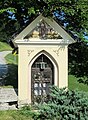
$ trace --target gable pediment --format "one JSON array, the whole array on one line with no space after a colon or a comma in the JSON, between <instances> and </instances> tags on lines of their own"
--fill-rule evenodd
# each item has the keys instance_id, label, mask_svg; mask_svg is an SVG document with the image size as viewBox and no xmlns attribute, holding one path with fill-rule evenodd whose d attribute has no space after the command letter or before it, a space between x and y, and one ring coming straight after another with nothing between
<instances>
[{"instance_id":1,"label":"gable pediment","mask_svg":"<svg viewBox=\"0 0 88 120\"><path fill-rule=\"evenodd\" d=\"M74 42L74 40L61 26L52 19L46 18L48 17L43 17L42 14L40 15L31 23L19 34L18 33L17 38L16 36L14 40L17 44L18 41L25 41L29 42L31 41L35 41L37 40L41 42L41 40L43 41L45 40L50 41L55 40L53 41L58 41L62 42L60 41L68 42L69 44Z\"/></svg>"},{"instance_id":2,"label":"gable pediment","mask_svg":"<svg viewBox=\"0 0 88 120\"><path fill-rule=\"evenodd\" d=\"M38 38L42 40L43 40L50 39L48 40L52 39L50 40L54 39L52 40L57 39L62 39L62 38L58 32L53 29L55 28L53 28L42 19L38 22L40 23L37 23L36 27L24 37L24 39L28 39L37 38L38 40Z\"/></svg>"}]
</instances>

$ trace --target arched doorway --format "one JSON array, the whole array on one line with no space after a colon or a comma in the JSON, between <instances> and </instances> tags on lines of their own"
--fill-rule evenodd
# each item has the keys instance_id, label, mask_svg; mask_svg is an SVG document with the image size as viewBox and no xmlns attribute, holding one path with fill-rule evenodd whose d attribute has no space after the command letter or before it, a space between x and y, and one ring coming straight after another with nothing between
<instances>
[{"instance_id":1,"label":"arched doorway","mask_svg":"<svg viewBox=\"0 0 88 120\"><path fill-rule=\"evenodd\" d=\"M41 54L33 63L31 69L31 87L32 85L31 90L31 94L33 104L34 103L47 102L47 98L49 93L49 86L54 84L54 67L52 63L48 57L43 54Z\"/></svg>"}]
</instances>

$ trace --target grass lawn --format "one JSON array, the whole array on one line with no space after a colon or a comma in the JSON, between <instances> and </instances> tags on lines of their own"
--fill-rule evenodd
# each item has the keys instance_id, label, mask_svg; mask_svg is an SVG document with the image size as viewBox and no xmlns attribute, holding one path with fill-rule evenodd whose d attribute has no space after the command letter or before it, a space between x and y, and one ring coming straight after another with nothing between
<instances>
[{"instance_id":1,"label":"grass lawn","mask_svg":"<svg viewBox=\"0 0 88 120\"><path fill-rule=\"evenodd\" d=\"M31 116L25 116L21 114L19 110L10 110L6 111L0 111L0 120L32 120Z\"/></svg>"},{"instance_id":2,"label":"grass lawn","mask_svg":"<svg viewBox=\"0 0 88 120\"><path fill-rule=\"evenodd\" d=\"M5 58L7 62L7 64L16 64L17 66L18 62L18 55L14 55L10 53L11 54L8 54Z\"/></svg>"},{"instance_id":3,"label":"grass lawn","mask_svg":"<svg viewBox=\"0 0 88 120\"><path fill-rule=\"evenodd\" d=\"M68 80L68 88L71 90L79 89L77 90L88 92L88 85L82 84L84 83L80 83L76 80L78 79L72 75L69 75Z\"/></svg>"},{"instance_id":4,"label":"grass lawn","mask_svg":"<svg viewBox=\"0 0 88 120\"><path fill-rule=\"evenodd\" d=\"M0 42L0 51L8 51L13 49L9 46L11 45L8 45L8 44L4 42Z\"/></svg>"}]
</instances>

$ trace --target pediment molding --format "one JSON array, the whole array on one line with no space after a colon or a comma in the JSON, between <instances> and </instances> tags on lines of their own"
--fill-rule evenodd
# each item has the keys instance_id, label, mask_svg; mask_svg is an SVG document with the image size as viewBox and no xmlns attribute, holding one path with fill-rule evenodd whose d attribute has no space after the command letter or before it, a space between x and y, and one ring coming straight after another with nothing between
<instances>
[{"instance_id":1,"label":"pediment molding","mask_svg":"<svg viewBox=\"0 0 88 120\"><path fill-rule=\"evenodd\" d=\"M44 44L47 43L48 45L51 40L51 43L56 43L56 41L58 41L57 44L61 44L59 43L64 44L62 43L67 44L65 43L70 44L75 42L73 38L58 24L55 20L47 18L47 17L42 16L42 14L41 14L32 22L20 33L15 37L14 42L17 43L28 43L32 44L35 43L33 44L41 43L39 44ZM49 39L47 37L47 41L46 39L38 38L34 38L30 37L32 38L29 37L29 39L26 39L26 35L27 37L35 28L37 24L39 24L40 21L43 21L41 20L45 21L46 24L50 26L52 27L50 28L52 28L58 33L60 33L58 34L62 37L60 38L53 39L55 38Z\"/></svg>"}]
</instances>

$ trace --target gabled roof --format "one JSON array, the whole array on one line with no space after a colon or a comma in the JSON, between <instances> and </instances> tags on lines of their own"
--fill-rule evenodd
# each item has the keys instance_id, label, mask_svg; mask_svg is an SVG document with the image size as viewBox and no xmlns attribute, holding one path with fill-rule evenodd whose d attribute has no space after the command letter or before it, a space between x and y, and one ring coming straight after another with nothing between
<instances>
[{"instance_id":1,"label":"gabled roof","mask_svg":"<svg viewBox=\"0 0 88 120\"><path fill-rule=\"evenodd\" d=\"M54 28L55 31L60 34L60 36L65 40L63 41L67 41L70 43L68 44L73 43L75 42L73 38L59 25L55 20L42 16L42 14L41 14L32 22L21 32L15 37L14 42L16 42L16 41L25 39L25 38L36 26L41 20L44 20L47 24L53 28Z\"/></svg>"}]
</instances>

